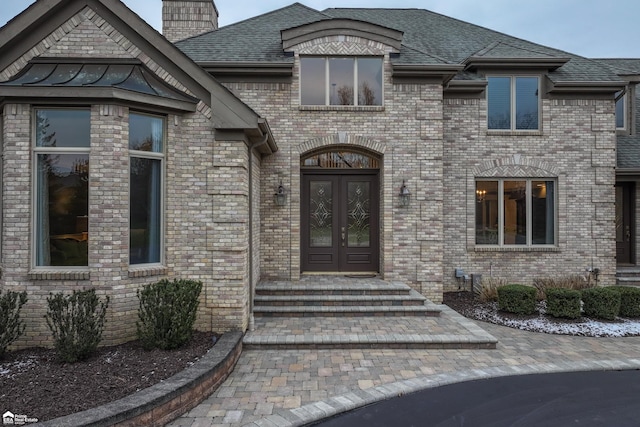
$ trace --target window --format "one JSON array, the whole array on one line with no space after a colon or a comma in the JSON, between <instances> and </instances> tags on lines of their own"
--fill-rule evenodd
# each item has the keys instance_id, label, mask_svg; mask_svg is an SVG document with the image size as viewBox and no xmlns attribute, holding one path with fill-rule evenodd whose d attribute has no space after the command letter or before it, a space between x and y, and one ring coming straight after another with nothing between
<instances>
[{"instance_id":1,"label":"window","mask_svg":"<svg viewBox=\"0 0 640 427\"><path fill-rule=\"evenodd\" d=\"M161 117L131 113L129 121L130 179L130 264L160 263L161 259L162 226L163 220L162 210L164 146L165 120Z\"/></svg>"},{"instance_id":2,"label":"window","mask_svg":"<svg viewBox=\"0 0 640 427\"><path fill-rule=\"evenodd\" d=\"M615 97L616 101L615 107L616 127L618 129L626 129L626 95L622 91L617 93L616 93Z\"/></svg>"},{"instance_id":3,"label":"window","mask_svg":"<svg viewBox=\"0 0 640 427\"><path fill-rule=\"evenodd\" d=\"M301 105L339 105L362 106L382 106L382 58L374 57L301 57Z\"/></svg>"},{"instance_id":4,"label":"window","mask_svg":"<svg viewBox=\"0 0 640 427\"><path fill-rule=\"evenodd\" d=\"M488 129L497 130L539 130L539 77L518 77L502 76L500 77L488 77Z\"/></svg>"},{"instance_id":5,"label":"window","mask_svg":"<svg viewBox=\"0 0 640 427\"><path fill-rule=\"evenodd\" d=\"M541 179L502 179L500 180L480 180L476 182L476 244L481 245L512 246L556 245L556 181Z\"/></svg>"},{"instance_id":6,"label":"window","mask_svg":"<svg viewBox=\"0 0 640 427\"><path fill-rule=\"evenodd\" d=\"M88 266L88 192L90 136L90 111L86 109L35 109L35 141L34 156L36 164L35 185L35 266Z\"/></svg>"}]
</instances>

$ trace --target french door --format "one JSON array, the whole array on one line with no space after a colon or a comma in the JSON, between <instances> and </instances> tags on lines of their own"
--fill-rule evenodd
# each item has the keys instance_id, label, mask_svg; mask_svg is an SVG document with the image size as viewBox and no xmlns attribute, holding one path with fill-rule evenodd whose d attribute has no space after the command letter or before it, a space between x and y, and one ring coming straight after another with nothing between
<instances>
[{"instance_id":1,"label":"french door","mask_svg":"<svg viewBox=\"0 0 640 427\"><path fill-rule=\"evenodd\" d=\"M301 266L303 272L379 272L379 171L348 171L340 170L319 172L318 170L302 172L301 207Z\"/></svg>"}]
</instances>

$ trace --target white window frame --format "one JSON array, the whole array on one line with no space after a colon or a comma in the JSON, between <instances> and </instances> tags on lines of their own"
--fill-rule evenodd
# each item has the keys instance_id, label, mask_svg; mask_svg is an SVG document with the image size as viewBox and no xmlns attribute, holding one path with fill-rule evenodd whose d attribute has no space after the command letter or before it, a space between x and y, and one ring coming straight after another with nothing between
<instances>
[{"instance_id":1,"label":"white window frame","mask_svg":"<svg viewBox=\"0 0 640 427\"><path fill-rule=\"evenodd\" d=\"M134 150L129 149L129 159L134 158L139 158L151 160L160 160L160 179L159 234L159 238L160 249L158 262L142 263L131 263L130 255L128 258L128 263L131 268L146 267L151 267L164 265L165 259L165 237L166 219L165 215L166 197L165 189L166 183L166 158L167 142L168 120L167 116L137 111L130 111L129 116L134 115L163 119L163 130L162 151L158 152ZM129 191L131 190L131 162L129 161L128 176L129 174ZM129 215L128 228L129 235L131 231L131 215ZM131 210L131 193L129 192L129 211ZM131 237L130 235L127 247L130 248L131 242Z\"/></svg>"},{"instance_id":2,"label":"white window frame","mask_svg":"<svg viewBox=\"0 0 640 427\"><path fill-rule=\"evenodd\" d=\"M380 56L361 56L339 55L318 56L306 55L300 55L300 61L305 58L320 58L324 60L325 72L325 104L302 104L302 85L300 85L299 98L300 105L305 106L322 106L338 108L343 107L383 107L385 102L384 95L384 58ZM330 59L344 59L354 59L353 79L354 95L354 103L345 105L337 104L331 104ZM359 105L358 67L359 59L374 59L372 58L381 59L381 74L382 72L381 83L380 104L372 105ZM301 82L304 77L301 74L300 78ZM300 67L301 72L302 74L302 67Z\"/></svg>"},{"instance_id":3,"label":"white window frame","mask_svg":"<svg viewBox=\"0 0 640 427\"><path fill-rule=\"evenodd\" d=\"M492 74L486 76L488 82L489 78L510 78L510 129L489 128L489 116L488 111L490 94L487 85L487 121L486 125L488 130L492 132L538 132L541 130L542 122L542 108L540 92L541 94L541 77L536 74ZM517 121L516 118L517 113L516 106L516 82L517 78L536 78L538 87L537 91L538 95L537 104L537 119L538 125L536 129L517 129L516 126Z\"/></svg>"},{"instance_id":4,"label":"white window frame","mask_svg":"<svg viewBox=\"0 0 640 427\"><path fill-rule=\"evenodd\" d=\"M540 177L531 178L511 177L505 178L477 178L474 183L474 204L477 210L476 196L477 182L498 182L498 244L478 244L475 235L477 232L477 224L475 220L476 213L474 213L474 241L477 247L494 247L517 248L555 248L558 244L558 182L557 178ZM526 181L526 243L517 245L515 244L504 244L504 228L505 224L504 211L504 181ZM532 204L532 181L550 181L554 182L554 244L532 244L533 219Z\"/></svg>"}]
</instances>

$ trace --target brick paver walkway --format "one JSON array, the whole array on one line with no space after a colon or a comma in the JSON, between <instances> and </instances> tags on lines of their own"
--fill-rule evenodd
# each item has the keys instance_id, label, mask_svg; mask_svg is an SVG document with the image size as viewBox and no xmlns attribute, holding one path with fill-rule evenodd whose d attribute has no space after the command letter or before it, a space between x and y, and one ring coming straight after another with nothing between
<instances>
[{"instance_id":1,"label":"brick paver walkway","mask_svg":"<svg viewBox=\"0 0 640 427\"><path fill-rule=\"evenodd\" d=\"M498 340L497 349L393 350L251 350L243 352L234 372L215 393L187 414L169 425L174 426L266 426L299 425L299 420L313 420L346 408L403 393L434 386L471 379L522 373L549 372L596 369L620 369L640 368L640 337L614 338L596 338L552 335L522 331L500 326L477 322L473 322ZM278 327L295 329L296 325L277 323ZM454 318L448 328L458 328Z\"/></svg>"}]
</instances>

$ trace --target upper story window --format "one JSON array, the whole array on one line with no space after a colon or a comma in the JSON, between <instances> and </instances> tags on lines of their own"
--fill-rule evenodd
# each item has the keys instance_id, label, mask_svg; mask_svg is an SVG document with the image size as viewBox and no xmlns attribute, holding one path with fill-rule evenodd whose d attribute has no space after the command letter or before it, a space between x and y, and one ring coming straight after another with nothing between
<instances>
[{"instance_id":1,"label":"upper story window","mask_svg":"<svg viewBox=\"0 0 640 427\"><path fill-rule=\"evenodd\" d=\"M617 92L615 97L616 101L615 109L616 125L616 129L626 129L626 100L627 96L621 92Z\"/></svg>"},{"instance_id":2,"label":"upper story window","mask_svg":"<svg viewBox=\"0 0 640 427\"><path fill-rule=\"evenodd\" d=\"M163 178L165 134L165 119L162 117L131 113L129 119L130 180L130 264L161 263L163 233Z\"/></svg>"},{"instance_id":3,"label":"upper story window","mask_svg":"<svg viewBox=\"0 0 640 427\"><path fill-rule=\"evenodd\" d=\"M488 77L487 97L488 101L488 129L493 130L539 130L539 77L501 76Z\"/></svg>"},{"instance_id":4,"label":"upper story window","mask_svg":"<svg viewBox=\"0 0 640 427\"><path fill-rule=\"evenodd\" d=\"M495 180L477 180L476 185L476 245L505 246L528 246L555 245L557 240L556 235L556 219L557 215L556 192L556 181L548 179L499 179Z\"/></svg>"},{"instance_id":5,"label":"upper story window","mask_svg":"<svg viewBox=\"0 0 640 427\"><path fill-rule=\"evenodd\" d=\"M383 60L378 57L303 57L299 58L301 63L301 105L320 105L327 106L331 105L354 106L380 106L383 102L382 78Z\"/></svg>"},{"instance_id":6,"label":"upper story window","mask_svg":"<svg viewBox=\"0 0 640 427\"><path fill-rule=\"evenodd\" d=\"M35 137L34 154L36 164L35 175L35 229L35 266L88 266L88 240L89 236L88 223L90 128L90 109L36 109L34 117L34 133Z\"/></svg>"}]
</instances>

